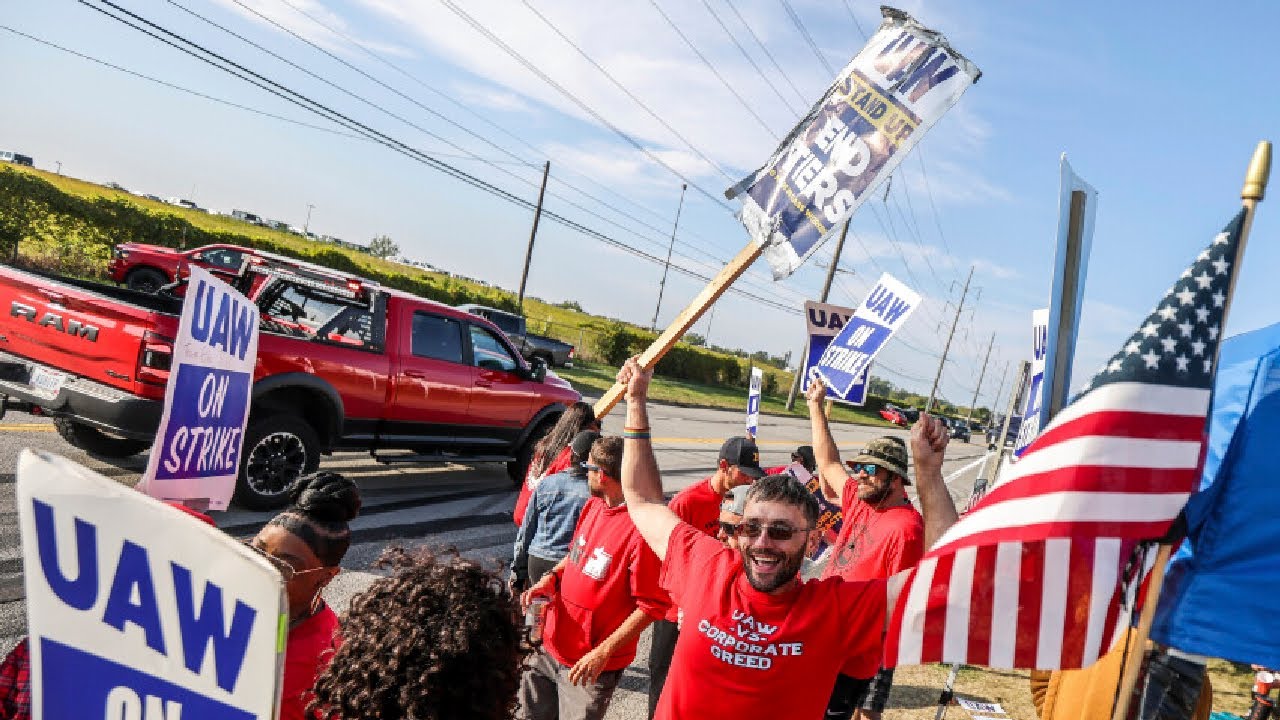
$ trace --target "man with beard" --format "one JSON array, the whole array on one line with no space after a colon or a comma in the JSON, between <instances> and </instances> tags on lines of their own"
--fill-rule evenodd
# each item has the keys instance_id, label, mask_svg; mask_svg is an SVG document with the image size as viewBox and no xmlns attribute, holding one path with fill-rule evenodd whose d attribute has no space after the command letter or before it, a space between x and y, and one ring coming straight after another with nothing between
<instances>
[{"instance_id":1,"label":"man with beard","mask_svg":"<svg viewBox=\"0 0 1280 720\"><path fill-rule=\"evenodd\" d=\"M520 682L518 719L524 720L597 720L603 717L623 671L634 659L639 635L652 621L664 617L670 600L657 582L661 564L639 534L626 509L619 479L623 445L620 437L604 437L593 444L588 457L587 480L592 496L581 510L568 553L551 571L521 596L521 604L526 613L535 597L549 599L541 645L530 659Z\"/></svg>"},{"instance_id":2,"label":"man with beard","mask_svg":"<svg viewBox=\"0 0 1280 720\"><path fill-rule=\"evenodd\" d=\"M717 536L722 501L731 490L750 483L765 474L760 464L758 447L752 438L739 436L730 438L723 443L719 453L716 472L710 477L687 487L673 497L668 507L681 519L712 537ZM679 633L679 608L673 604L665 618L656 622L653 627L649 659L650 682L648 690L650 719L654 718Z\"/></svg>"},{"instance_id":3,"label":"man with beard","mask_svg":"<svg viewBox=\"0 0 1280 720\"><path fill-rule=\"evenodd\" d=\"M820 718L835 683L863 684L877 671L882 654L882 634L886 616L886 584L880 580L850 582L838 577L801 583L798 574L804 557L816 541L817 504L812 494L790 475L767 476L754 482L748 491L741 522L736 526L737 549L726 547L678 518L664 503L658 465L651 445L646 402L651 374L632 357L619 372L618 381L626 386L627 408L622 478L626 507L646 542L662 560L662 582L684 614L683 625L656 717L665 720L722 717Z\"/></svg>"},{"instance_id":4,"label":"man with beard","mask_svg":"<svg viewBox=\"0 0 1280 720\"><path fill-rule=\"evenodd\" d=\"M909 484L906 445L900 438L888 436L872 439L850 463L855 476L850 476L841 460L822 406L826 397L826 387L820 379L813 379L806 394L819 477L825 493L840 500L842 524L823 572L822 578L839 577L851 581L887 578L918 563L924 551L924 520L906 497L905 485ZM843 688L835 689L827 709L826 718L846 720L856 712L868 720L880 720L892 684L893 668L879 669L865 699L850 696ZM931 425L935 421L923 414L920 423Z\"/></svg>"}]
</instances>

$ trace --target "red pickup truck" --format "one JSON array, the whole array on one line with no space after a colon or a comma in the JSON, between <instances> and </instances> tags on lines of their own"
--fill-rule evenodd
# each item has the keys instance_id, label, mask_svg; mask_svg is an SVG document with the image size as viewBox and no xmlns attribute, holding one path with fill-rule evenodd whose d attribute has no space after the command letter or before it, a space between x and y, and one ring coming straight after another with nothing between
<instances>
[{"instance_id":1,"label":"red pickup truck","mask_svg":"<svg viewBox=\"0 0 1280 720\"><path fill-rule=\"evenodd\" d=\"M284 504L290 484L301 474L317 469L320 456L338 450L366 450L380 460L504 462L514 482L522 480L535 443L580 395L538 361L527 364L495 325L475 315L320 267L263 254L252 259L235 281L260 308L261 330L252 399L235 499L243 507L266 510ZM0 406L52 417L62 438L87 452L122 458L150 448L160 417L182 300L166 292L156 295L0 265ZM409 451L395 456L377 455L388 450Z\"/></svg>"},{"instance_id":2,"label":"red pickup truck","mask_svg":"<svg viewBox=\"0 0 1280 720\"><path fill-rule=\"evenodd\" d=\"M163 286L189 274L189 266L194 265L204 268L222 279L227 280L237 276L246 257L259 255L254 250L234 245L218 244L206 246L187 251L181 251L167 247L137 243L125 243L115 247L108 265L108 274L113 281L142 292L155 293Z\"/></svg>"}]
</instances>

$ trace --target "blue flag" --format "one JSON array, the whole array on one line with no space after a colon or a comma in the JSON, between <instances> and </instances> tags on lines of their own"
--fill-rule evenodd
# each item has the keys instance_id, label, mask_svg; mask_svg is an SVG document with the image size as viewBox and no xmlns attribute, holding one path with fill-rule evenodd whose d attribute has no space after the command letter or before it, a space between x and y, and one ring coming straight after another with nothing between
<instances>
[{"instance_id":1,"label":"blue flag","mask_svg":"<svg viewBox=\"0 0 1280 720\"><path fill-rule=\"evenodd\" d=\"M1221 347L1200 490L1190 498L1184 511L1188 528L1187 538L1170 563L1151 634L1153 639L1183 651L1274 668L1280 667L1280 634L1274 630L1280 611L1280 493L1280 458L1275 449L1280 432L1280 324L1228 339Z\"/></svg>"}]
</instances>

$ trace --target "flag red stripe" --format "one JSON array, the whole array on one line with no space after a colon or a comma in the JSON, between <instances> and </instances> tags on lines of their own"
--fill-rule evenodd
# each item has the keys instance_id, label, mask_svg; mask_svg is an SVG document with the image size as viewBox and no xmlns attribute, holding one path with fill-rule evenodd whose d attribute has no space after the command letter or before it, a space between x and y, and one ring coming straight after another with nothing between
<instances>
[{"instance_id":1,"label":"flag red stripe","mask_svg":"<svg viewBox=\"0 0 1280 720\"><path fill-rule=\"evenodd\" d=\"M942 657L943 639L945 635L949 585L954 558L953 554L938 559L935 567L927 601L921 655L922 661L936 661Z\"/></svg>"},{"instance_id":2,"label":"flag red stripe","mask_svg":"<svg viewBox=\"0 0 1280 720\"><path fill-rule=\"evenodd\" d=\"M883 667L896 667L899 647L900 633L907 604L906 600L917 576L917 568L912 568L907 577L896 600L889 625L890 629L886 636L884 646L884 658L882 663Z\"/></svg>"},{"instance_id":3,"label":"flag red stripe","mask_svg":"<svg viewBox=\"0 0 1280 720\"><path fill-rule=\"evenodd\" d=\"M1036 666L1036 660L1040 627L1044 564L1044 542L1023 542L1019 584L1016 646L1014 654L1015 667L1030 668Z\"/></svg>"},{"instance_id":4,"label":"flag red stripe","mask_svg":"<svg viewBox=\"0 0 1280 720\"><path fill-rule=\"evenodd\" d=\"M1192 441L1201 440L1205 429L1205 414L1177 415L1120 410L1110 410L1090 413L1057 426L1048 428L1024 451L1023 458L1040 449L1071 439L1084 436L1104 436L1159 440Z\"/></svg>"},{"instance_id":5,"label":"flag red stripe","mask_svg":"<svg viewBox=\"0 0 1280 720\"><path fill-rule=\"evenodd\" d=\"M1050 538L1065 538L1087 536L1142 540L1163 537L1173 519L1148 522L1107 521L1062 521L1003 527L974 533L954 542L932 549L924 557L939 557L965 547L995 543L1015 541L1035 542Z\"/></svg>"},{"instance_id":6,"label":"flag red stripe","mask_svg":"<svg viewBox=\"0 0 1280 720\"><path fill-rule=\"evenodd\" d=\"M1065 467L1021 477L989 490L969 514L1001 502L1044 495L1059 492L1154 493L1191 493L1200 475L1198 468L1170 469L1166 468L1099 466L1082 464Z\"/></svg>"},{"instance_id":7,"label":"flag red stripe","mask_svg":"<svg viewBox=\"0 0 1280 720\"><path fill-rule=\"evenodd\" d=\"M977 548L974 567L970 601L971 609L969 622L968 663L978 665L988 665L992 622L994 582L997 546L989 545Z\"/></svg>"},{"instance_id":8,"label":"flag red stripe","mask_svg":"<svg viewBox=\"0 0 1280 720\"><path fill-rule=\"evenodd\" d=\"M1089 614L1092 590L1095 543L1094 537L1073 537L1070 548L1064 634L1061 657L1062 667L1081 667L1089 621Z\"/></svg>"}]
</instances>

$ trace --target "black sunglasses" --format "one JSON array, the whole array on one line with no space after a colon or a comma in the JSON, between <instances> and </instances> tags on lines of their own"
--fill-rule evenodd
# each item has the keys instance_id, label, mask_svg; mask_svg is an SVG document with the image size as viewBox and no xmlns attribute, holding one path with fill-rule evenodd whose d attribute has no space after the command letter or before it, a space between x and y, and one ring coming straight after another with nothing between
<instances>
[{"instance_id":1,"label":"black sunglasses","mask_svg":"<svg viewBox=\"0 0 1280 720\"><path fill-rule=\"evenodd\" d=\"M720 520L719 525L720 530L728 537L732 537L736 535L739 528L739 524L721 521Z\"/></svg>"},{"instance_id":2,"label":"black sunglasses","mask_svg":"<svg viewBox=\"0 0 1280 720\"><path fill-rule=\"evenodd\" d=\"M791 539L796 533L808 531L813 527L796 528L786 523L774 523L766 524L756 520L748 520L735 526L735 532L737 536L749 539L757 538L762 534L767 534L768 538L775 541L786 541Z\"/></svg>"}]
</instances>

